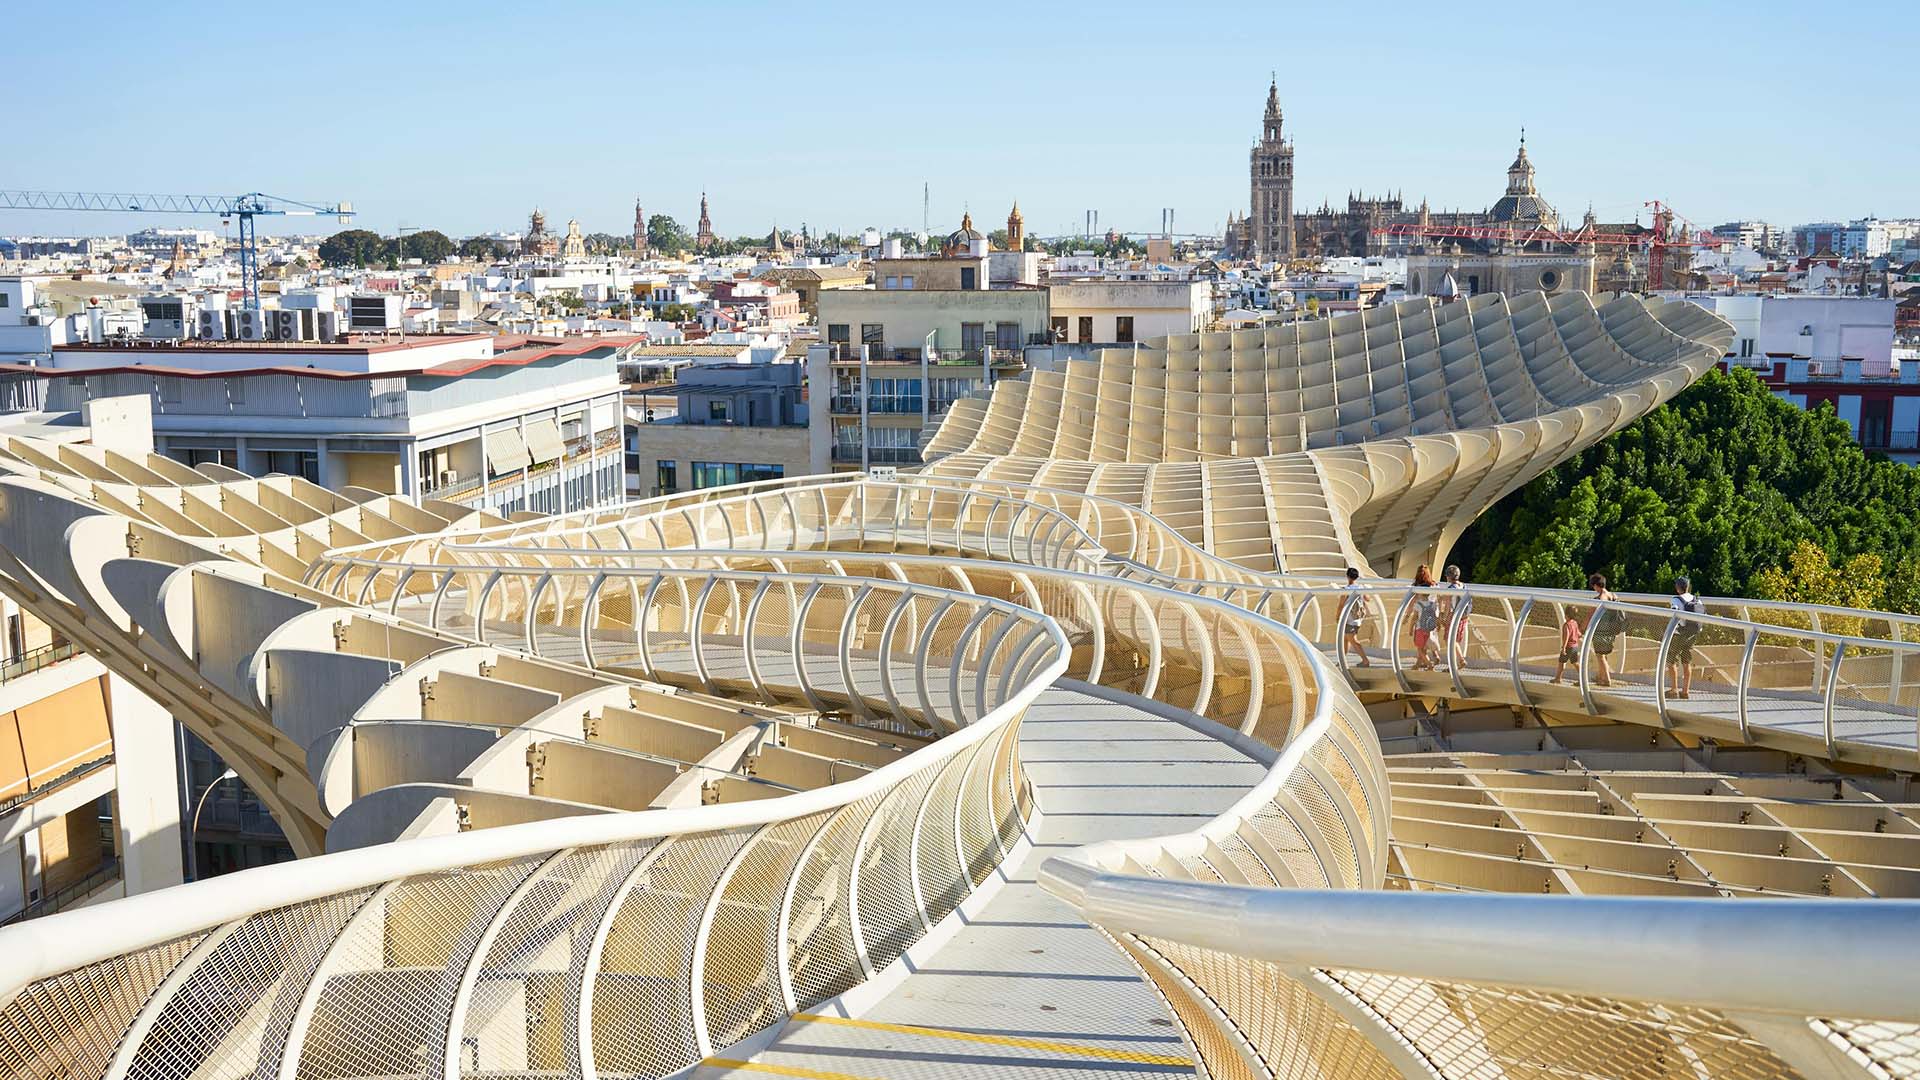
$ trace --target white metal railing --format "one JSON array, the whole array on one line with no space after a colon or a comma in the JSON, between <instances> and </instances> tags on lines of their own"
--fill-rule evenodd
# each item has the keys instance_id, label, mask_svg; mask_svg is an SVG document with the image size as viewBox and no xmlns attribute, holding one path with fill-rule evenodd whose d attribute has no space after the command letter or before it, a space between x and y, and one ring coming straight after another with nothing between
<instances>
[{"instance_id":1,"label":"white metal railing","mask_svg":"<svg viewBox=\"0 0 1920 1080\"><path fill-rule=\"evenodd\" d=\"M1065 666L1062 648L1038 658L1019 690L973 724L897 762L824 789L734 805L554 820L400 843L266 867L0 931L0 1075L86 1078L227 1073L293 1076L459 1075L464 1072L665 1075L854 986L893 960L981 883L1016 841L1028 806L1014 741L1017 717Z\"/></svg>"},{"instance_id":2,"label":"white metal railing","mask_svg":"<svg viewBox=\"0 0 1920 1080\"><path fill-rule=\"evenodd\" d=\"M1920 997L1913 993L1913 972L1920 967L1920 903L1909 901L1780 900L1742 904L1716 900L1258 889L1161 864L1158 877L1105 872L1053 859L1044 882L1120 943L1164 995L1207 1075L1261 1078L1295 1076L1474 1078L1510 1076L1905 1077L1920 1075Z\"/></svg>"}]
</instances>

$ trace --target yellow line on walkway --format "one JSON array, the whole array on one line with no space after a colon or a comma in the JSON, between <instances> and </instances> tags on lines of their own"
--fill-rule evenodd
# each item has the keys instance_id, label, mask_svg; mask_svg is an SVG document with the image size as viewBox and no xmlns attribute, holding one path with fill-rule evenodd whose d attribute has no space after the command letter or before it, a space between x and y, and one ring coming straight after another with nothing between
<instances>
[{"instance_id":1,"label":"yellow line on walkway","mask_svg":"<svg viewBox=\"0 0 1920 1080\"><path fill-rule=\"evenodd\" d=\"M940 1028L862 1020L814 1014L796 1014L793 1019L797 1021L826 1023L919 1036L981 1043L1142 1064L1190 1067L1193 1063L1191 1057L1149 1053L1088 1045L1010 1036L984 1034Z\"/></svg>"},{"instance_id":2,"label":"yellow line on walkway","mask_svg":"<svg viewBox=\"0 0 1920 1080\"><path fill-rule=\"evenodd\" d=\"M760 1071L807 1080L877 1080L877 1078L852 1074L778 1065L774 1064L710 1057L700 1062L704 1066Z\"/></svg>"}]
</instances>

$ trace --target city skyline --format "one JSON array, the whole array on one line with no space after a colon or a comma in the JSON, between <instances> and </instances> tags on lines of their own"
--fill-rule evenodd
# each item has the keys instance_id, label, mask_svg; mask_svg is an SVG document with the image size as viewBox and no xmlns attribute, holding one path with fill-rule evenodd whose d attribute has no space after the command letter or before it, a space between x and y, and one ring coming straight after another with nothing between
<instances>
[{"instance_id":1,"label":"city skyline","mask_svg":"<svg viewBox=\"0 0 1920 1080\"><path fill-rule=\"evenodd\" d=\"M223 27L202 62L142 67L162 15L113 3L84 38L44 12L21 12L22 38L49 44L17 61L23 86L59 87L63 113L87 116L88 141L43 137L15 148L7 184L45 189L271 193L301 200L353 202L358 226L390 234L403 225L461 235L520 228L536 204L558 225L577 217L586 231L627 232L635 200L690 227L704 190L724 237L809 226L814 232L920 226L922 184L931 185L930 227L945 232L965 209L996 222L1017 197L1036 236L1079 231L1092 208L1102 230L1157 231L1163 206L1175 209L1175 231L1219 233L1229 212L1246 212L1245 160L1272 72L1298 154L1297 209L1343 203L1349 192L1403 192L1409 202L1477 211L1493 201L1522 126L1546 196L1571 219L1591 204L1603 220L1627 220L1658 197L1701 226L1737 219L1795 222L1920 214L1900 182L1920 167L1920 147L1898 139L1899 71L1864 56L1848 67L1848 105L1836 108L1793 52L1818 17L1788 6L1631 7L1603 23L1528 8L1526 21L1489 16L1462 32L1459 20L1419 10L1384 26L1351 26L1314 9L1288 13L1271 34L1238 32L1230 22L1159 20L1138 4L1102 9L1104 42L1048 47L1090 30L1078 13L990 7L954 14L907 12L882 39L853 42L844 28L873 21L845 6L836 20L752 8L717 37L682 23L663 36L658 12L591 6L437 51L433 18L385 10L377 41L353 14L283 39L216 6L200 16ZM7 212L0 233L115 233L195 218ZM1890 2L1860 11L1889 57L1920 38ZM638 61L610 53L596 76L596 41L642 41ZM312 220L267 223L263 232L317 231ZM250 116L234 115L236 86L260 101ZM480 2L469 7L482 24L509 9ZM1804 94L1780 86L1780 68L1809 82ZM1873 168L1855 168L1861 145L1873 146ZM1741 104L1767 86L1766 109ZM1595 31L1619 48L1580 43ZM1131 47L1152 40L1167 60ZM1364 37L1360 57L1340 40Z\"/></svg>"}]
</instances>

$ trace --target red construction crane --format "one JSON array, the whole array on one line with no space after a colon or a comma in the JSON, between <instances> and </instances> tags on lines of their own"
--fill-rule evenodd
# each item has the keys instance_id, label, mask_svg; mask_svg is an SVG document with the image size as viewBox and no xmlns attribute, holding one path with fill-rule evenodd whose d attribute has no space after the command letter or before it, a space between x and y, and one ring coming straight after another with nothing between
<instances>
[{"instance_id":1,"label":"red construction crane","mask_svg":"<svg viewBox=\"0 0 1920 1080\"><path fill-rule=\"evenodd\" d=\"M1727 242L1705 230L1697 229L1660 200L1650 200L1643 205L1653 210L1653 225L1643 232L1630 233L1602 232L1585 228L1570 231L1554 227L1421 225L1416 223L1391 224L1374 230L1374 235L1507 242L1517 245L1543 244L1623 246L1645 251L1648 259L1648 288L1664 288L1669 249L1717 248Z\"/></svg>"}]
</instances>

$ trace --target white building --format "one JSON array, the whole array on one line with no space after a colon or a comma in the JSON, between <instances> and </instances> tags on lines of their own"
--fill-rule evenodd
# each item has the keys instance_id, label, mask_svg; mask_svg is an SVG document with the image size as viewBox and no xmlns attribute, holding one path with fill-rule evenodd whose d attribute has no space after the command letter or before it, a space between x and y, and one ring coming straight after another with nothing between
<instances>
[{"instance_id":1,"label":"white building","mask_svg":"<svg viewBox=\"0 0 1920 1080\"><path fill-rule=\"evenodd\" d=\"M1211 285L1198 279L1120 280L1103 277L1067 279L1055 276L1048 279L1050 329L1055 342L1078 344L1129 344L1168 335L1190 333L1205 329L1212 314Z\"/></svg>"},{"instance_id":2,"label":"white building","mask_svg":"<svg viewBox=\"0 0 1920 1080\"><path fill-rule=\"evenodd\" d=\"M54 346L50 364L1 372L0 382L15 403L53 411L72 411L101 396L142 395L151 401L156 449L189 465L212 463L250 475L292 473L331 488L358 487L378 493L436 497L498 512L560 512L617 501L623 496L620 391L614 356L627 339L522 339L476 335L436 335L418 338L374 337L352 343L221 341L74 343Z\"/></svg>"}]
</instances>

